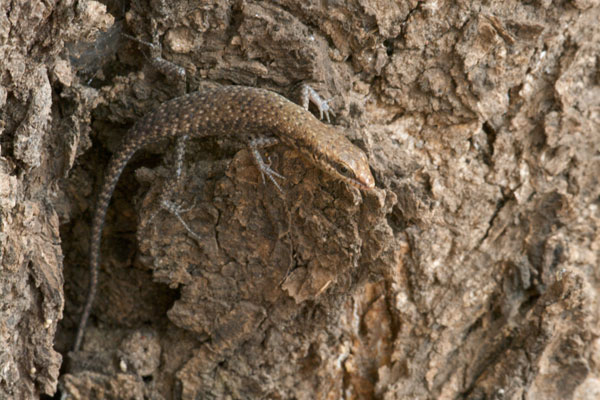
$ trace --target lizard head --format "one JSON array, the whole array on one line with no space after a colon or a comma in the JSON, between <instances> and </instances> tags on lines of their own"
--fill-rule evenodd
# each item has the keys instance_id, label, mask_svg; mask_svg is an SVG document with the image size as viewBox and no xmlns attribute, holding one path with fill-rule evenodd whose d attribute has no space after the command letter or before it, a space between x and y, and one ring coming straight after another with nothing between
<instances>
[{"instance_id":1,"label":"lizard head","mask_svg":"<svg viewBox=\"0 0 600 400\"><path fill-rule=\"evenodd\" d=\"M346 140L344 148L334 155L328 156L327 163L328 165L327 172L361 189L371 189L375 187L374 179L371 173L366 156L362 151Z\"/></svg>"},{"instance_id":2,"label":"lizard head","mask_svg":"<svg viewBox=\"0 0 600 400\"><path fill-rule=\"evenodd\" d=\"M287 119L283 130L285 134L279 136L282 140L301 152L323 171L335 177L360 189L371 189L375 188L375 182L370 170L367 158L364 152L349 141L343 133L333 126L325 124L306 111L295 106L297 118L295 123L289 123Z\"/></svg>"},{"instance_id":3,"label":"lizard head","mask_svg":"<svg viewBox=\"0 0 600 400\"><path fill-rule=\"evenodd\" d=\"M329 128L325 134L320 136L318 151L312 154L317 165L326 172L352 185L361 189L371 189L375 187L375 183L365 153L353 144L343 135L335 129Z\"/></svg>"}]
</instances>

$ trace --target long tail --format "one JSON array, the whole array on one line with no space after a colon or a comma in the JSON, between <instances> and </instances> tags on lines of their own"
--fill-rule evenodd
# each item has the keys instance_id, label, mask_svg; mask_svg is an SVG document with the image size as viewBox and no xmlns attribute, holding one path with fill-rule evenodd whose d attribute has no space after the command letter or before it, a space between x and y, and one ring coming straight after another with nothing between
<instances>
[{"instance_id":1,"label":"long tail","mask_svg":"<svg viewBox=\"0 0 600 400\"><path fill-rule=\"evenodd\" d=\"M106 213L116 185L123 170L129 160L136 151L137 146L123 146L121 151L115 154L109 163L105 179L100 191L93 219L90 247L90 255L89 266L90 274L89 289L86 301L77 331L76 337L72 351L78 351L80 347L97 290L98 276L98 271L100 263L100 255L101 239Z\"/></svg>"}]
</instances>

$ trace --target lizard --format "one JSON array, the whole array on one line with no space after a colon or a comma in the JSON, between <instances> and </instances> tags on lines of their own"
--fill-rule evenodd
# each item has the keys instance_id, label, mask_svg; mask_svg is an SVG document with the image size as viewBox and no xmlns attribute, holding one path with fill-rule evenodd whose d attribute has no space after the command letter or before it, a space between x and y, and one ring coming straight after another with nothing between
<instances>
[{"instance_id":1,"label":"lizard","mask_svg":"<svg viewBox=\"0 0 600 400\"><path fill-rule=\"evenodd\" d=\"M139 120L125 136L119 148L113 155L107 166L103 183L100 189L92 221L89 257L90 280L86 301L77 330L73 351L79 351L96 293L101 251L101 239L107 210L115 188L123 170L136 151L151 143L168 138L198 138L219 135L229 136L248 145L264 180L265 175L281 190L274 177L283 178L262 160L258 148L281 143L297 150L317 167L334 177L363 190L373 189L375 184L365 153L349 141L338 129L322 122L308 111L308 98L317 104L322 118L324 110L329 121L327 104L318 104L321 100L313 89L307 86L303 87L303 107L270 90L241 86L223 86L216 88L193 92L162 103L157 109Z\"/></svg>"}]
</instances>

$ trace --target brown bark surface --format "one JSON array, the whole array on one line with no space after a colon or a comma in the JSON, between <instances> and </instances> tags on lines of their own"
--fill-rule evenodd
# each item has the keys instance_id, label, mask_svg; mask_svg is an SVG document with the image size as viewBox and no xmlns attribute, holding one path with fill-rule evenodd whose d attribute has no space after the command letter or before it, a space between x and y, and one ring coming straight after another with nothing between
<instances>
[{"instance_id":1,"label":"brown bark surface","mask_svg":"<svg viewBox=\"0 0 600 400\"><path fill-rule=\"evenodd\" d=\"M260 398L277 399L600 399L599 295L600 291L600 12L597 0L515 2L387 1L282 1L73 2L9 0L0 5L0 399L37 399L41 395L68 394L71 398L140 399ZM215 83L264 87L293 98L297 83L309 82L336 110L335 125L368 154L378 189L361 192L322 173L292 149L279 145L266 151L274 169L284 175L283 194L261 180L248 152L221 138L189 142L181 180L174 179L174 143L155 144L137 154L124 173L113 198L104 233L99 292L81 352L69 353L87 291L90 218L105 165L130 125L165 100ZM174 79L151 60L158 55L186 69L185 79ZM198 237L189 234L180 220L159 206L163 196L185 208L182 218ZM122 32L163 46L155 51L122 36Z\"/></svg>"}]
</instances>

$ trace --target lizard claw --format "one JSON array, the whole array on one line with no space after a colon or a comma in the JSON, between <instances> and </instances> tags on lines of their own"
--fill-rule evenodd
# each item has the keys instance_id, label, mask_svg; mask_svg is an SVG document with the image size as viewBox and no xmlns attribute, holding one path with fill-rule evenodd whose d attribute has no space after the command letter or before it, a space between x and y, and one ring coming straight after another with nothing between
<instances>
[{"instance_id":1,"label":"lizard claw","mask_svg":"<svg viewBox=\"0 0 600 400\"><path fill-rule=\"evenodd\" d=\"M302 105L304 109L308 110L309 106L309 102L311 102L318 108L321 121L325 115L325 117L328 123L330 123L330 114L333 118L335 115L334 111L330 108L329 103L331 99L325 101L312 87L307 84L301 84L301 91Z\"/></svg>"},{"instance_id":2,"label":"lizard claw","mask_svg":"<svg viewBox=\"0 0 600 400\"><path fill-rule=\"evenodd\" d=\"M255 162L258 168L261 173L263 184L266 184L265 174L269 179L282 194L283 192L281 187L275 179L275 177L285 180L285 177L273 170L270 166L270 159L268 164L266 164L257 148L253 147L252 150L252 154Z\"/></svg>"},{"instance_id":3,"label":"lizard claw","mask_svg":"<svg viewBox=\"0 0 600 400\"><path fill-rule=\"evenodd\" d=\"M161 202L161 207L176 217L180 222L189 234L195 239L201 243L202 239L197 233L193 231L185 221L181 215L181 213L187 212L194 207L191 207L187 209L183 209L180 205L173 202L169 200L163 199Z\"/></svg>"}]
</instances>

